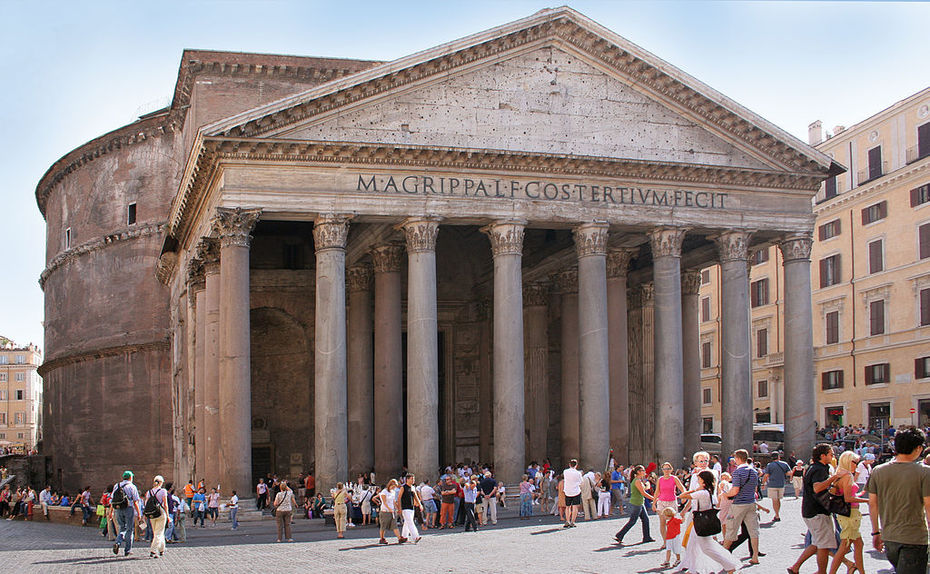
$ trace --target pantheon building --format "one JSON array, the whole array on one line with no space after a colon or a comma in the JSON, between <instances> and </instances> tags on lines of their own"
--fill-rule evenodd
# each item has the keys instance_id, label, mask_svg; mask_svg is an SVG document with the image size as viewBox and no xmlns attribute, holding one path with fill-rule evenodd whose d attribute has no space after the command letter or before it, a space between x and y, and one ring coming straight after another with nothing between
<instances>
[{"instance_id":1,"label":"pantheon building","mask_svg":"<svg viewBox=\"0 0 930 574\"><path fill-rule=\"evenodd\" d=\"M528 461L579 459L584 467L603 467L611 450L621 463L684 462L700 443L699 275L702 267L722 265L722 432L725 450L751 446L752 409L748 259L759 248L777 244L784 255L786 449L804 453L815 439L810 280L812 198L824 180L844 167L696 79L571 9L561 7L390 62L185 50L171 105L83 145L53 164L36 188L38 204L47 222L47 262L41 278L46 304L45 447L62 487L110 483L123 469L200 479L248 494L258 476L314 470L321 488L373 468L381 479L406 467L424 479L454 461L492 462L502 480L515 483Z\"/></svg>"}]
</instances>

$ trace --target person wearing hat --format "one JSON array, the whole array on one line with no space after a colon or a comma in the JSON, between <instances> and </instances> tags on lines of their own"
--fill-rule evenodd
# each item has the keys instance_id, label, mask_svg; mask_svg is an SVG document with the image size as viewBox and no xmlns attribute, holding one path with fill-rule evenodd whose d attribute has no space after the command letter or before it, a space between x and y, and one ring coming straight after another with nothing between
<instances>
[{"instance_id":1,"label":"person wearing hat","mask_svg":"<svg viewBox=\"0 0 930 574\"><path fill-rule=\"evenodd\" d=\"M803 482L804 464L802 460L798 458L792 470L792 476L791 478L795 496L795 499L798 499L802 492L803 486Z\"/></svg>"},{"instance_id":2,"label":"person wearing hat","mask_svg":"<svg viewBox=\"0 0 930 574\"><path fill-rule=\"evenodd\" d=\"M856 469L856 479L855 479L858 489L858 495L863 495L865 493L867 484L872 471L872 466L875 460L875 455L871 453L867 453L861 459Z\"/></svg>"},{"instance_id":3,"label":"person wearing hat","mask_svg":"<svg viewBox=\"0 0 930 574\"><path fill-rule=\"evenodd\" d=\"M140 498L138 490L133 483L134 473L126 469L122 475L122 480L116 485L111 493L111 501L118 528L118 533L112 548L113 554L118 554L121 546L125 544L124 551L125 556L131 555L135 523L137 518L141 516ZM121 491L121 495L117 496L117 491ZM120 500L125 501L120 504Z\"/></svg>"}]
</instances>

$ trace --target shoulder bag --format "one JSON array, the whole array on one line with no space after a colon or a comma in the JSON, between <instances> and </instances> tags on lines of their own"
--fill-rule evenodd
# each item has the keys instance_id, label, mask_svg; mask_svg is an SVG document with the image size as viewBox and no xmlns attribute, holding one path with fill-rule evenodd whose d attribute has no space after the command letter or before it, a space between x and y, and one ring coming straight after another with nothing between
<instances>
[{"instance_id":1,"label":"shoulder bag","mask_svg":"<svg viewBox=\"0 0 930 574\"><path fill-rule=\"evenodd\" d=\"M711 508L706 510L695 510L692 514L692 518L694 526L694 530L697 535L703 537L712 536L721 533L722 529L717 510L711 504Z\"/></svg>"}]
</instances>

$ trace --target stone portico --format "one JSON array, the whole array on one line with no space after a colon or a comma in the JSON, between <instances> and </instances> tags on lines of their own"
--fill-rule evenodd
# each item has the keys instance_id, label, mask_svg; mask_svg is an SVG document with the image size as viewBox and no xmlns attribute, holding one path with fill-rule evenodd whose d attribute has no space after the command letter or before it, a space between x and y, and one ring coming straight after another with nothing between
<instances>
[{"instance_id":1,"label":"stone portico","mask_svg":"<svg viewBox=\"0 0 930 574\"><path fill-rule=\"evenodd\" d=\"M405 468L434 480L439 466L466 459L493 462L502 481L516 482L529 460L578 458L584 467L603 468L611 448L621 462L669 461L682 466L700 442L698 270L720 262L723 269L723 434L725 451L752 445L748 260L751 248L777 243L785 255L787 330L785 358L786 449L801 451L814 441L810 284L811 198L822 180L841 169L828 158L686 74L568 8L560 8L366 70L206 126L197 131L168 221L157 272L174 302L186 301L187 336L172 355L195 401L184 431L194 438L174 457L181 474L217 476L225 487L251 493L253 474L314 468L321 489L373 468L381 478Z\"/></svg>"}]
</instances>

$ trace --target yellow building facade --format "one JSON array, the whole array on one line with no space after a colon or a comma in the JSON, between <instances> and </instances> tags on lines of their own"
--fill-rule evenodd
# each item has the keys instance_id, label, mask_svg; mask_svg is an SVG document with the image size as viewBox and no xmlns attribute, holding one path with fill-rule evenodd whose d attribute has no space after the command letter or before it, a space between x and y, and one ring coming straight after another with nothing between
<instances>
[{"instance_id":1,"label":"yellow building facade","mask_svg":"<svg viewBox=\"0 0 930 574\"><path fill-rule=\"evenodd\" d=\"M861 425L875 429L906 424L930 425L930 87L849 128L837 127L825 136L820 121L810 124L809 143L847 168L847 172L827 180L815 199L814 242L811 255L811 275L815 369L811 380L817 391L816 417L818 426ZM757 250L748 269L752 304L752 379L755 422L783 423L783 356L785 324L781 253L775 245ZM700 296L700 323L702 362L702 415L704 432L720 432L719 334L720 278L719 267L703 269Z\"/></svg>"},{"instance_id":2,"label":"yellow building facade","mask_svg":"<svg viewBox=\"0 0 930 574\"><path fill-rule=\"evenodd\" d=\"M33 345L19 347L0 337L0 396L0 448L17 451L33 449L41 438L42 387L41 380L36 371L41 361L41 352Z\"/></svg>"}]
</instances>

